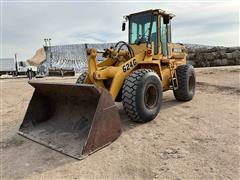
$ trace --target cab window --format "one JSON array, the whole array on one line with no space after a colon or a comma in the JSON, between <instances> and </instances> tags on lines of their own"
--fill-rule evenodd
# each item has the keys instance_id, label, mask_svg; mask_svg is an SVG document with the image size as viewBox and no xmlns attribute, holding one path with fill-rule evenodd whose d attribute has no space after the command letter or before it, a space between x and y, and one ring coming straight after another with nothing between
<instances>
[{"instance_id":1,"label":"cab window","mask_svg":"<svg viewBox=\"0 0 240 180\"><path fill-rule=\"evenodd\" d=\"M137 44L145 42L147 42L147 41L149 37L150 27L151 18L151 14L150 12L148 13L132 15L130 18L130 22L129 37L129 44Z\"/></svg>"}]
</instances>

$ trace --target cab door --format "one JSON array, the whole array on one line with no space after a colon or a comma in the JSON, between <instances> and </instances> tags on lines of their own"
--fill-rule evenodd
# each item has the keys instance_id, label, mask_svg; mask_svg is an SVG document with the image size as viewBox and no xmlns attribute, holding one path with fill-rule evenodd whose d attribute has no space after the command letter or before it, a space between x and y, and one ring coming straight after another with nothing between
<instances>
[{"instance_id":1,"label":"cab door","mask_svg":"<svg viewBox=\"0 0 240 180\"><path fill-rule=\"evenodd\" d=\"M168 51L167 44L168 41L167 38L168 40L167 35L168 37L167 32L167 24L164 24L163 18L161 15L160 22L160 39L162 52L163 56L167 56L168 55Z\"/></svg>"},{"instance_id":2,"label":"cab door","mask_svg":"<svg viewBox=\"0 0 240 180\"><path fill-rule=\"evenodd\" d=\"M152 41L154 45L154 54L158 54L159 45L158 40L158 16L156 15L155 14L153 20L152 24L152 28L151 35Z\"/></svg>"}]
</instances>

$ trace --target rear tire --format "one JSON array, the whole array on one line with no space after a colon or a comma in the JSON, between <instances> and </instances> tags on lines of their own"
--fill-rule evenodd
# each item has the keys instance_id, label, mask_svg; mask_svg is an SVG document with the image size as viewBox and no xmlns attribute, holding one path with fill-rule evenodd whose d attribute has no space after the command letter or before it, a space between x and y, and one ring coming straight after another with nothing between
<instances>
[{"instance_id":1,"label":"rear tire","mask_svg":"<svg viewBox=\"0 0 240 180\"><path fill-rule=\"evenodd\" d=\"M153 120L158 114L159 113L162 101L162 85L159 76L154 72L150 69L139 69L130 74L125 81L123 87L122 96L123 106L129 118L134 121L143 123L146 122Z\"/></svg>"},{"instance_id":2,"label":"rear tire","mask_svg":"<svg viewBox=\"0 0 240 180\"><path fill-rule=\"evenodd\" d=\"M87 76L88 75L87 72L83 72L78 78L76 82L76 84L84 84Z\"/></svg>"},{"instance_id":3,"label":"rear tire","mask_svg":"<svg viewBox=\"0 0 240 180\"><path fill-rule=\"evenodd\" d=\"M192 100L193 97L195 93L196 80L195 73L194 69L192 65L186 64L188 65L184 65L178 66L176 71L177 75L178 85L178 89L176 90L174 90L174 95L177 100L182 101L187 101Z\"/></svg>"}]
</instances>

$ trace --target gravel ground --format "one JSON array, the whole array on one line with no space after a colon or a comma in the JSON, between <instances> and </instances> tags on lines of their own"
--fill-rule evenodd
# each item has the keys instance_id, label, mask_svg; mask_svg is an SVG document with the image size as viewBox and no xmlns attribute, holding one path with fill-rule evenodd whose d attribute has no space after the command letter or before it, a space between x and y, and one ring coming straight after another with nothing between
<instances>
[{"instance_id":1,"label":"gravel ground","mask_svg":"<svg viewBox=\"0 0 240 180\"><path fill-rule=\"evenodd\" d=\"M33 142L18 135L16 133L22 121L34 88L27 84L28 80L24 78L16 79L0 79L1 87L1 159L1 179L235 179L239 179L240 175L240 123L239 119L240 69L239 65L234 67L206 68L200 68L196 69L197 75L197 83L196 94L193 100L189 102L179 102L175 100L171 91L164 93L164 100L161 111L155 120L144 124L137 124L130 121L124 112L121 104L118 105L122 121L123 133L115 142L103 149L81 161L76 160ZM73 82L77 79L72 77L64 78L55 78L51 77L38 80L47 81Z\"/></svg>"}]
</instances>

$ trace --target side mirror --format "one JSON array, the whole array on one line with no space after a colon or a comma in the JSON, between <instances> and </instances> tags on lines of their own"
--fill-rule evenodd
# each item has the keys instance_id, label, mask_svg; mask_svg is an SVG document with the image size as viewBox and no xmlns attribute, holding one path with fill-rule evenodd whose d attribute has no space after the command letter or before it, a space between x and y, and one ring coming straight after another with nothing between
<instances>
[{"instance_id":1,"label":"side mirror","mask_svg":"<svg viewBox=\"0 0 240 180\"><path fill-rule=\"evenodd\" d=\"M171 19L169 15L165 15L164 17L163 15L163 23L165 24L169 24L170 20Z\"/></svg>"},{"instance_id":2,"label":"side mirror","mask_svg":"<svg viewBox=\"0 0 240 180\"><path fill-rule=\"evenodd\" d=\"M126 22L123 22L122 25L122 31L125 31L126 27Z\"/></svg>"}]
</instances>

